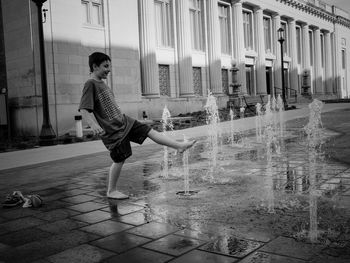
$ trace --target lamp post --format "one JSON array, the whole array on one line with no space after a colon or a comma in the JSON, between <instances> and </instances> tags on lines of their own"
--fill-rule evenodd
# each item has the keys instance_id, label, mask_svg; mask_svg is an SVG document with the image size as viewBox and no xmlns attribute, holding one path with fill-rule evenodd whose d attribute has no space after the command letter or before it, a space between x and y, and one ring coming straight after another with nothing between
<instances>
[{"instance_id":1,"label":"lamp post","mask_svg":"<svg viewBox=\"0 0 350 263\"><path fill-rule=\"evenodd\" d=\"M44 146L53 145L57 143L56 139L56 135L54 131L50 122L49 107L48 97L47 78L46 73L45 52L44 41L42 21L42 8L43 4L47 0L31 0L37 5L38 25L39 38L40 56L41 79L42 95L43 121L41 132L39 138L39 145Z\"/></svg>"},{"instance_id":2,"label":"lamp post","mask_svg":"<svg viewBox=\"0 0 350 263\"><path fill-rule=\"evenodd\" d=\"M286 99L285 88L284 71L284 58L283 60L284 55L283 44L285 40L285 32L283 28L279 28L278 31L278 42L280 42L281 48L281 68L282 86L282 98L284 106L285 111L288 107Z\"/></svg>"}]
</instances>

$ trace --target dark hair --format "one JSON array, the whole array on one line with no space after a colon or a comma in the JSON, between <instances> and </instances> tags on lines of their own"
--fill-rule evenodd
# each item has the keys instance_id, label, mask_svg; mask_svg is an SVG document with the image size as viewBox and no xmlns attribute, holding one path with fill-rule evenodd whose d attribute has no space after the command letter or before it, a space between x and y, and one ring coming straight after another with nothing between
<instances>
[{"instance_id":1,"label":"dark hair","mask_svg":"<svg viewBox=\"0 0 350 263\"><path fill-rule=\"evenodd\" d=\"M89 57L89 62L90 72L93 72L93 64L97 65L95 66L101 66L99 65L105 61L111 61L110 57L107 55L101 52L93 52Z\"/></svg>"}]
</instances>

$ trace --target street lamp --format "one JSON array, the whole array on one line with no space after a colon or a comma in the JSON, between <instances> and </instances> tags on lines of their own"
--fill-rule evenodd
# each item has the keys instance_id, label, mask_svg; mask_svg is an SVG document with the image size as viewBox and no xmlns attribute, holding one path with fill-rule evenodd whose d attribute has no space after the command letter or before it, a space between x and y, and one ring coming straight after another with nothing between
<instances>
[{"instance_id":1,"label":"street lamp","mask_svg":"<svg viewBox=\"0 0 350 263\"><path fill-rule=\"evenodd\" d=\"M47 0L31 0L37 5L38 25L39 38L40 56L41 79L42 95L43 119L42 129L39 138L39 145L44 146L52 145L57 144L56 135L52 127L50 122L49 109L48 95L47 80L46 72L45 53L44 41L42 21L42 8L43 4Z\"/></svg>"},{"instance_id":2,"label":"street lamp","mask_svg":"<svg viewBox=\"0 0 350 263\"><path fill-rule=\"evenodd\" d=\"M283 60L284 54L283 47L283 43L285 40L285 32L283 28L279 28L278 31L278 42L280 42L281 48L281 68L282 86L282 98L283 102L285 111L288 107L286 99L285 89L284 72L284 58Z\"/></svg>"}]
</instances>

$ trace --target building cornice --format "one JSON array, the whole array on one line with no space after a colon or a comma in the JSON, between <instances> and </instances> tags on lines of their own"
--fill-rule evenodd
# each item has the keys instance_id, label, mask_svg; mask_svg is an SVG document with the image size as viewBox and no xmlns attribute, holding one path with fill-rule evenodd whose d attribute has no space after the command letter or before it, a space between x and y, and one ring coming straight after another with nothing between
<instances>
[{"instance_id":1,"label":"building cornice","mask_svg":"<svg viewBox=\"0 0 350 263\"><path fill-rule=\"evenodd\" d=\"M276 1L292 7L308 14L315 16L333 23L339 24L344 26L350 28L350 20L341 16L337 15L334 14L314 5L306 1L300 0L276 0Z\"/></svg>"}]
</instances>

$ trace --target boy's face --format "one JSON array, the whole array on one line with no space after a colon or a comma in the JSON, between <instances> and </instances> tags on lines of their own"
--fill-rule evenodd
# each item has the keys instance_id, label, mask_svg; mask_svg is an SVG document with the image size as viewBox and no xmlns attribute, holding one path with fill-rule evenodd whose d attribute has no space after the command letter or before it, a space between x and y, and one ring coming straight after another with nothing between
<instances>
[{"instance_id":1,"label":"boy's face","mask_svg":"<svg viewBox=\"0 0 350 263\"><path fill-rule=\"evenodd\" d=\"M111 64L110 61L104 61L98 66L95 64L93 64L93 74L99 79L106 79L110 71Z\"/></svg>"}]
</instances>

